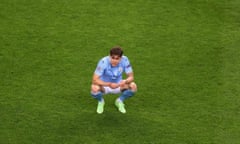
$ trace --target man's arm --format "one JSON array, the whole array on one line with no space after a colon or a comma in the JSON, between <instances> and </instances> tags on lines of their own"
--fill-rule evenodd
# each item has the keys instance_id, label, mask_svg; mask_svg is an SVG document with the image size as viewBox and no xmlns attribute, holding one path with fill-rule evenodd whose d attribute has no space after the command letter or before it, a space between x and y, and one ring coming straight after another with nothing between
<instances>
[{"instance_id":1,"label":"man's arm","mask_svg":"<svg viewBox=\"0 0 240 144\"><path fill-rule=\"evenodd\" d=\"M115 88L119 87L119 84L115 83L107 82L102 81L100 78L101 77L96 74L93 75L92 83L96 85L104 86L108 86L114 89Z\"/></svg>"},{"instance_id":2,"label":"man's arm","mask_svg":"<svg viewBox=\"0 0 240 144\"><path fill-rule=\"evenodd\" d=\"M125 83L129 84L130 83L134 81L134 76L133 72L131 72L127 74L127 78L125 79Z\"/></svg>"},{"instance_id":3,"label":"man's arm","mask_svg":"<svg viewBox=\"0 0 240 144\"><path fill-rule=\"evenodd\" d=\"M92 83L96 85L106 86L110 86L110 82L105 82L100 79L100 78L101 77L96 74L93 75Z\"/></svg>"},{"instance_id":4,"label":"man's arm","mask_svg":"<svg viewBox=\"0 0 240 144\"><path fill-rule=\"evenodd\" d=\"M124 86L125 84L129 84L134 81L134 75L132 71L131 73L129 73L127 74L127 78L123 80L120 82L120 86Z\"/></svg>"}]
</instances>

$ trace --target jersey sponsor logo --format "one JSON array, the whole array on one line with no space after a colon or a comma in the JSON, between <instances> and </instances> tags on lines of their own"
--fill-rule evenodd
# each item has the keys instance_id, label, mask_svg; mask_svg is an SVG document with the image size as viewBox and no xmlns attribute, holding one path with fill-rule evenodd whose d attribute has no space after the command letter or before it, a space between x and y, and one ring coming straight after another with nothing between
<instances>
[{"instance_id":1,"label":"jersey sponsor logo","mask_svg":"<svg viewBox=\"0 0 240 144\"><path fill-rule=\"evenodd\" d=\"M123 72L123 68L121 67L120 66L118 70L121 74Z\"/></svg>"}]
</instances>

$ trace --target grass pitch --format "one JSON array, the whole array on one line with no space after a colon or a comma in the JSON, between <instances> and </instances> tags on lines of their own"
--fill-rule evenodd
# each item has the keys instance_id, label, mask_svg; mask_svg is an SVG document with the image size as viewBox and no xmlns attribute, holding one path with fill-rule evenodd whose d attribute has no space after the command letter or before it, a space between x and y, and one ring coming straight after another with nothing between
<instances>
[{"instance_id":1,"label":"grass pitch","mask_svg":"<svg viewBox=\"0 0 240 144\"><path fill-rule=\"evenodd\" d=\"M193 1L185 0L151 0L145 1L141 0L133 1L67 0L63 1L45 0L1 0L0 5L0 88L0 144L73 144L77 143L96 144L120 143L125 144L141 143L174 144L238 144L240 140L240 96L240 72L239 52L240 38L240 2L236 0L197 0ZM99 116L96 111L97 102L90 95L90 85L93 72L99 59L108 54L109 49L116 45L122 46L133 66L135 74L135 80L138 85L138 93L132 98L126 101L127 114L121 114L114 106L115 95L105 95L106 104L104 113Z\"/></svg>"}]
</instances>

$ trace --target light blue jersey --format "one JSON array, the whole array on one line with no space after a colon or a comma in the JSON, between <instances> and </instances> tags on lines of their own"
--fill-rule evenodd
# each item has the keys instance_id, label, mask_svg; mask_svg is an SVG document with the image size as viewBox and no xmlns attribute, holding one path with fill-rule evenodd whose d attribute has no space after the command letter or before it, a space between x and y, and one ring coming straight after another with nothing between
<instances>
[{"instance_id":1,"label":"light blue jersey","mask_svg":"<svg viewBox=\"0 0 240 144\"><path fill-rule=\"evenodd\" d=\"M112 82L117 83L121 81L122 80L122 76L123 72L127 74L132 72L133 71L129 61L127 57L123 55L118 65L113 67L110 62L110 56L105 56L107 57L102 58L98 63L97 67L95 71L95 74L99 75L101 80L105 81L106 82Z\"/></svg>"}]
</instances>

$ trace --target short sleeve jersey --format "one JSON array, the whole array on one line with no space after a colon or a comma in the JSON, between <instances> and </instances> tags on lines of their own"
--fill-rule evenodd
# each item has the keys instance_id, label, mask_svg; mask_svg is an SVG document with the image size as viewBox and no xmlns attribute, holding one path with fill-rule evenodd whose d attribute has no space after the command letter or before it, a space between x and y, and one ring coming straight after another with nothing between
<instances>
[{"instance_id":1,"label":"short sleeve jersey","mask_svg":"<svg viewBox=\"0 0 240 144\"><path fill-rule=\"evenodd\" d=\"M110 56L105 56L107 57L102 58L98 63L97 67L95 71L95 74L99 75L101 80L105 81L106 82L113 82L117 83L121 81L122 80L122 76L123 72L127 74L132 72L133 71L129 61L127 57L123 55L118 65L113 67L110 62Z\"/></svg>"}]
</instances>

